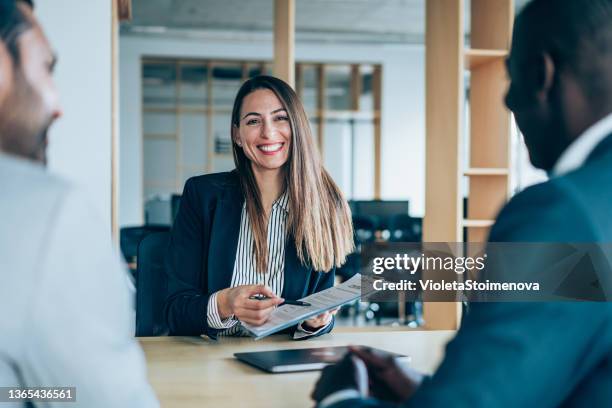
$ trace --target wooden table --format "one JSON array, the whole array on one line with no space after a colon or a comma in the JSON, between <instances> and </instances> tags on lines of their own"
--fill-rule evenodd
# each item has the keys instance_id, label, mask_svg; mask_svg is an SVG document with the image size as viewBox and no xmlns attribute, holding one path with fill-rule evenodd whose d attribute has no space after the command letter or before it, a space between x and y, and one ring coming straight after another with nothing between
<instances>
[{"instance_id":1,"label":"wooden table","mask_svg":"<svg viewBox=\"0 0 612 408\"><path fill-rule=\"evenodd\" d=\"M163 407L236 407L263 408L312 407L309 395L320 372L312 372L281 374L268 374L235 360L232 354L236 352L257 351L280 349L350 345L367 345L412 356L412 366L420 371L431 373L441 361L445 343L454 336L454 331L413 331L372 328L337 328L330 334L306 341L293 341L286 335L274 336L258 341L246 338L226 338L216 342L207 339L194 337L173 337L139 338L145 352L148 365L148 377Z\"/></svg>"}]
</instances>

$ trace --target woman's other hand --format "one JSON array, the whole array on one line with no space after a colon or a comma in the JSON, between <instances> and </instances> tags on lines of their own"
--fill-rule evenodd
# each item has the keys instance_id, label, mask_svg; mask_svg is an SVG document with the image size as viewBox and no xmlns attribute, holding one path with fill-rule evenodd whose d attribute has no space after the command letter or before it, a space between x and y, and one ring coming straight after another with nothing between
<instances>
[{"instance_id":1,"label":"woman's other hand","mask_svg":"<svg viewBox=\"0 0 612 408\"><path fill-rule=\"evenodd\" d=\"M314 317L306 320L302 323L302 327L307 330L311 331L315 331L327 325L331 320L334 315L338 312L339 308L336 308L325 312Z\"/></svg>"},{"instance_id":2,"label":"woman's other hand","mask_svg":"<svg viewBox=\"0 0 612 408\"><path fill-rule=\"evenodd\" d=\"M257 326L264 324L268 319L273 310L285 300L275 295L270 288L264 285L244 285L225 289L219 292L217 296L218 308L220 316L223 319L234 317L240 321ZM268 298L261 300L251 299L251 296L262 295Z\"/></svg>"}]
</instances>

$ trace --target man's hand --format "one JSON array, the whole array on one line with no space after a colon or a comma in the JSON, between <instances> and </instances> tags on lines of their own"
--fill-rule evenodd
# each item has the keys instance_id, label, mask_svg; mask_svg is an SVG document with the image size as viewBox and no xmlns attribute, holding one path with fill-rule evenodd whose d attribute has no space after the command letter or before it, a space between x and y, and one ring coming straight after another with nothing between
<instances>
[{"instance_id":1,"label":"man's hand","mask_svg":"<svg viewBox=\"0 0 612 408\"><path fill-rule=\"evenodd\" d=\"M335 392L347 389L358 389L355 367L353 363L351 353L347 353L342 360L335 364L325 367L311 394L311 398L318 403L325 398Z\"/></svg>"},{"instance_id":2,"label":"man's hand","mask_svg":"<svg viewBox=\"0 0 612 408\"><path fill-rule=\"evenodd\" d=\"M407 400L416 390L419 386L424 376L415 370L399 366L393 357L382 357L374 353L369 349L350 346L349 348L354 355L360 358L365 364L367 368L370 381L370 392L372 396L379 399L398 403Z\"/></svg>"},{"instance_id":3,"label":"man's hand","mask_svg":"<svg viewBox=\"0 0 612 408\"><path fill-rule=\"evenodd\" d=\"M218 308L221 319L226 319L233 316L242 322L254 325L259 326L265 323L274 309L285 300L276 296L269 287L262 285L242 285L240 286L225 289L219 292L217 296ZM250 299L250 296L263 295L269 299L261 300Z\"/></svg>"},{"instance_id":4,"label":"man's hand","mask_svg":"<svg viewBox=\"0 0 612 408\"><path fill-rule=\"evenodd\" d=\"M306 320L302 323L302 327L305 329L313 332L327 325L331 320L334 315L338 312L339 308L336 308L325 312L314 317Z\"/></svg>"}]
</instances>

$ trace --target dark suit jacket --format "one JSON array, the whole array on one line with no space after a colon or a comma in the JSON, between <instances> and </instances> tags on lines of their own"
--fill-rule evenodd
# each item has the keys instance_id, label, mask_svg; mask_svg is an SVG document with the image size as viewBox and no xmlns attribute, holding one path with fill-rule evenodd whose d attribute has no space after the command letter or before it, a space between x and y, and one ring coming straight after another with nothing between
<instances>
[{"instance_id":1,"label":"dark suit jacket","mask_svg":"<svg viewBox=\"0 0 612 408\"><path fill-rule=\"evenodd\" d=\"M165 307L165 315L171 335L196 335L205 334L214 338L219 330L207 326L207 307L209 298L214 292L230 287L238 242L241 213L244 201L237 174L233 172L212 174L191 178L186 182L179 209L172 231L167 257L168 285L168 294ZM282 298L294 300L333 286L335 270L325 273L317 272L299 262L293 239L288 235L285 254L285 274ZM333 323L319 334L327 333L333 328Z\"/></svg>"},{"instance_id":2,"label":"dark suit jacket","mask_svg":"<svg viewBox=\"0 0 612 408\"><path fill-rule=\"evenodd\" d=\"M558 302L552 303L473 303L455 338L448 344L444 361L434 375L426 380L410 400L401 407L501 407L612 406L612 304L587 302L581 303ZM584 166L570 173L529 188L514 197L501 212L490 233L490 242L589 242L612 243L612 134L592 152ZM382 407L387 405L375 400L348 400L334 405L333 408Z\"/></svg>"}]
</instances>

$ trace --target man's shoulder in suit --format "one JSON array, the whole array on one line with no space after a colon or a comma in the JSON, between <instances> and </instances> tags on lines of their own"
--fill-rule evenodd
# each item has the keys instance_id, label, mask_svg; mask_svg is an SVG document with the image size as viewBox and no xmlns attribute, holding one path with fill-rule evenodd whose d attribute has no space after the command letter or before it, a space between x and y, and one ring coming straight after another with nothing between
<instances>
[{"instance_id":1,"label":"man's shoulder in suit","mask_svg":"<svg viewBox=\"0 0 612 408\"><path fill-rule=\"evenodd\" d=\"M545 182L527 188L513 197L500 213L490 235L490 241L573 242L599 242L612 240L612 221L609 215L609 204L612 200L612 189L607 188L612 182L612 161L603 159L591 160L580 168L564 175L556 176Z\"/></svg>"}]
</instances>

